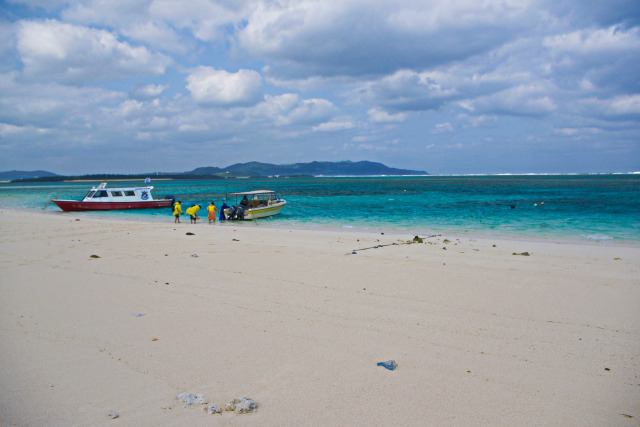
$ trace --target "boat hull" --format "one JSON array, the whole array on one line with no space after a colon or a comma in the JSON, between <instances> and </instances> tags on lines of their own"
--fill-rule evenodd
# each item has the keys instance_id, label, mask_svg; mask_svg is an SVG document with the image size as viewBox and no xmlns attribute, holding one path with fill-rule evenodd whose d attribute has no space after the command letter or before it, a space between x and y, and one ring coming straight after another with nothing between
<instances>
[{"instance_id":1,"label":"boat hull","mask_svg":"<svg viewBox=\"0 0 640 427\"><path fill-rule=\"evenodd\" d=\"M281 202L267 206L261 206L252 208L248 208L244 210L243 220L252 220L276 215L281 213L282 210L286 204L286 201L281 201ZM226 216L227 216L226 220L240 220L240 218L231 218L228 216L229 208L224 210Z\"/></svg>"},{"instance_id":2,"label":"boat hull","mask_svg":"<svg viewBox=\"0 0 640 427\"><path fill-rule=\"evenodd\" d=\"M169 199L164 199L162 200L141 201L119 202L100 202L65 200L52 200L58 207L64 211L84 211L107 210L120 210L133 209L154 208L171 207L173 204L173 200Z\"/></svg>"},{"instance_id":3,"label":"boat hull","mask_svg":"<svg viewBox=\"0 0 640 427\"><path fill-rule=\"evenodd\" d=\"M249 220L262 218L279 214L285 206L286 202L276 204L275 205L263 207L260 207L249 209L245 211L244 218L245 220Z\"/></svg>"}]
</instances>

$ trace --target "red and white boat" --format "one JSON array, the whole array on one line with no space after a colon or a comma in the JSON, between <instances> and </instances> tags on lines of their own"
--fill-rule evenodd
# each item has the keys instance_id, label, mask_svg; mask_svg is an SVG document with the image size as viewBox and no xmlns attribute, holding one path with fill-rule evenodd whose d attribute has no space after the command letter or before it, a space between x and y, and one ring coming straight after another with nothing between
<instances>
[{"instance_id":1,"label":"red and white boat","mask_svg":"<svg viewBox=\"0 0 640 427\"><path fill-rule=\"evenodd\" d=\"M174 202L175 198L170 198L154 200L151 194L153 186L121 188L107 188L107 183L103 182L97 187L93 187L82 200L64 200L54 199L51 201L64 211L112 210L151 208L171 207Z\"/></svg>"}]
</instances>

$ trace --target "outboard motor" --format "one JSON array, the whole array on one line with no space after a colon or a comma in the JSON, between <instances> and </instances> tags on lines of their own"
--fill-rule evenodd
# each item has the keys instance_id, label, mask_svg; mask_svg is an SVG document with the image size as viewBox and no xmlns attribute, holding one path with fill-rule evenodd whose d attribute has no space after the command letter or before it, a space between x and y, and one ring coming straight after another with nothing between
<instances>
[{"instance_id":1,"label":"outboard motor","mask_svg":"<svg viewBox=\"0 0 640 427\"><path fill-rule=\"evenodd\" d=\"M237 212L236 215L236 219L244 219L244 207L242 206L238 206Z\"/></svg>"},{"instance_id":2,"label":"outboard motor","mask_svg":"<svg viewBox=\"0 0 640 427\"><path fill-rule=\"evenodd\" d=\"M175 205L175 196L173 195L166 195L164 198L172 201L171 202L170 208L173 210Z\"/></svg>"},{"instance_id":3,"label":"outboard motor","mask_svg":"<svg viewBox=\"0 0 640 427\"><path fill-rule=\"evenodd\" d=\"M230 207L228 212L227 215L227 219L235 219L235 216L238 209L238 206L236 205Z\"/></svg>"}]
</instances>

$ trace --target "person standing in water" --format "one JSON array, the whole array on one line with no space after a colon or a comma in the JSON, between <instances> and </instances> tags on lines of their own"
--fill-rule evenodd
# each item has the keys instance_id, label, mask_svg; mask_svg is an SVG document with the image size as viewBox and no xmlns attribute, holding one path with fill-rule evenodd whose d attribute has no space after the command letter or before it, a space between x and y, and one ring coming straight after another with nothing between
<instances>
[{"instance_id":1,"label":"person standing in water","mask_svg":"<svg viewBox=\"0 0 640 427\"><path fill-rule=\"evenodd\" d=\"M223 203L219 212L221 212L220 213L219 217L220 221L225 221L226 217L224 212L226 208L227 210L229 207L230 206L226 205L226 202L223 202Z\"/></svg>"},{"instance_id":2,"label":"person standing in water","mask_svg":"<svg viewBox=\"0 0 640 427\"><path fill-rule=\"evenodd\" d=\"M184 213L183 212L181 208L181 203L182 202L178 201L174 204L174 208L173 215L175 218L174 223L180 223L180 215Z\"/></svg>"},{"instance_id":3,"label":"person standing in water","mask_svg":"<svg viewBox=\"0 0 640 427\"><path fill-rule=\"evenodd\" d=\"M210 205L207 207L208 213L208 219L210 224L213 220L214 224L216 221L216 213L220 211L218 209L215 205L213 201L212 201Z\"/></svg>"},{"instance_id":4,"label":"person standing in water","mask_svg":"<svg viewBox=\"0 0 640 427\"><path fill-rule=\"evenodd\" d=\"M197 223L197 219L201 219L197 216L197 212L202 208L198 205L194 205L186 210L186 214L190 215L190 221L193 225Z\"/></svg>"}]
</instances>

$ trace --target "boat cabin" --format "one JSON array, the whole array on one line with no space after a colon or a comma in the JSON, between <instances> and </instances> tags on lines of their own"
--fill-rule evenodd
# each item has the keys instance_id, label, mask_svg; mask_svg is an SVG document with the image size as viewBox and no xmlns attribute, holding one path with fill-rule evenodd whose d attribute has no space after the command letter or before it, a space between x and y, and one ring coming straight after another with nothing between
<instances>
[{"instance_id":1,"label":"boat cabin","mask_svg":"<svg viewBox=\"0 0 640 427\"><path fill-rule=\"evenodd\" d=\"M236 202L235 204L242 204L242 199L247 198L247 203L245 207L246 209L250 209L265 206L269 206L273 204L278 203L280 200L275 191L267 190L258 190L246 192L232 193L229 195L235 196Z\"/></svg>"},{"instance_id":2,"label":"boat cabin","mask_svg":"<svg viewBox=\"0 0 640 427\"><path fill-rule=\"evenodd\" d=\"M87 193L83 199L84 202L122 202L145 201L150 201L154 199L151 194L152 186L146 187L122 188L106 188L106 182L102 182L98 187L94 187Z\"/></svg>"}]
</instances>

